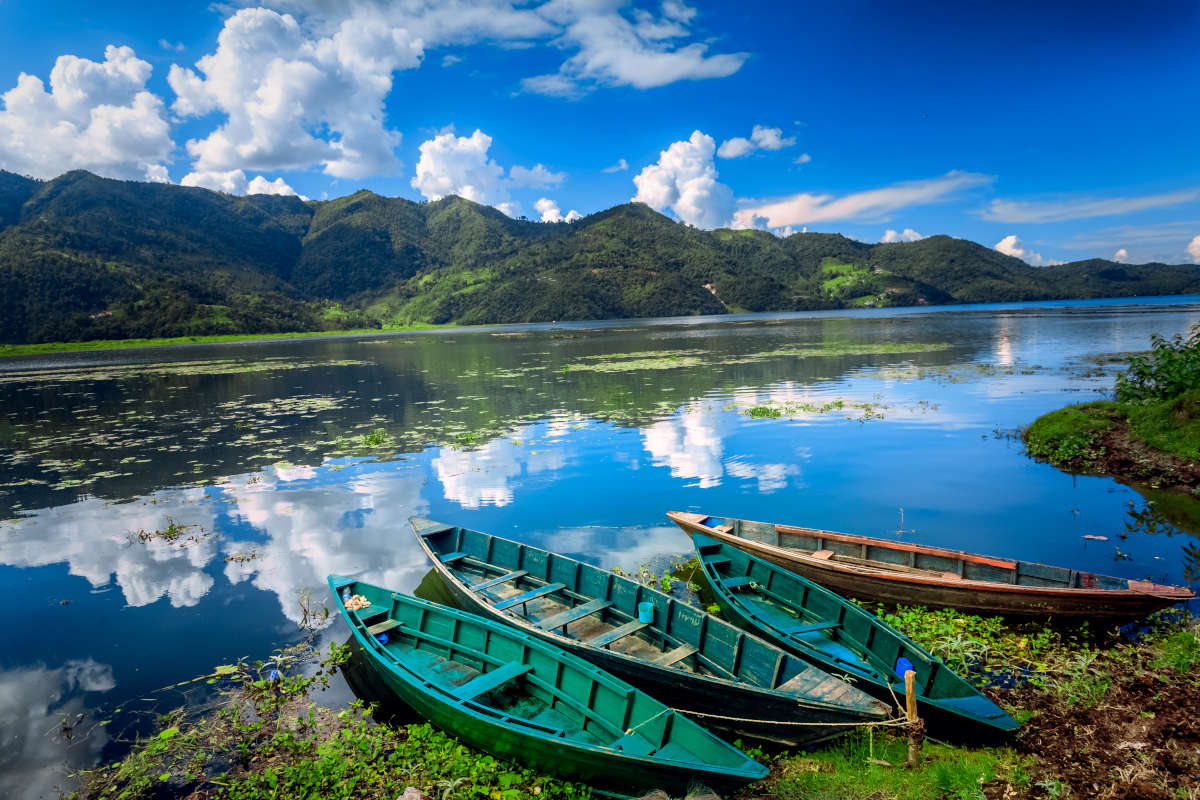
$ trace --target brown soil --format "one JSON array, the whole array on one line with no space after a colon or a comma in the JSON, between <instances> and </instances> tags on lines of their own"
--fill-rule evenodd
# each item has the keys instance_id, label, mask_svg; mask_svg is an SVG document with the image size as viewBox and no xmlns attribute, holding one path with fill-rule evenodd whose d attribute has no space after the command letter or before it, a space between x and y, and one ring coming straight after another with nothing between
<instances>
[{"instance_id":1,"label":"brown soil","mask_svg":"<svg viewBox=\"0 0 1200 800\"><path fill-rule=\"evenodd\" d=\"M1188 490L1200 485L1200 462L1191 461L1154 449L1133 435L1127 422L1122 420L1101 437L1099 444L1104 450L1094 461L1091 471L1112 476L1124 482L1146 483L1157 488L1177 488Z\"/></svg>"},{"instance_id":2,"label":"brown soil","mask_svg":"<svg viewBox=\"0 0 1200 800\"><path fill-rule=\"evenodd\" d=\"M1052 694L1029 686L997 694L1000 701L1035 712L1035 716L1023 725L1014 745L1019 752L1033 756L1036 762L1032 793L1019 793L1001 781L987 787L990 798L1045 797L1085 797L1100 800L1168 800L1200 797L1200 689L1190 677L1168 670L1143 672L1114 684L1101 704L1095 708L1073 707ZM1064 784L1060 794L1054 794L1054 781Z\"/></svg>"}]
</instances>

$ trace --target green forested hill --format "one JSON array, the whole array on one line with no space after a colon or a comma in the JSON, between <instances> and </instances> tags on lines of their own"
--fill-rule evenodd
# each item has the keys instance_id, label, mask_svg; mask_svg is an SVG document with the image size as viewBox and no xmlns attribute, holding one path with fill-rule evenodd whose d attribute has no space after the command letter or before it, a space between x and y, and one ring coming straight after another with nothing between
<instances>
[{"instance_id":1,"label":"green forested hill","mask_svg":"<svg viewBox=\"0 0 1200 800\"><path fill-rule=\"evenodd\" d=\"M641 204L625 204L571 223L548 224L511 219L492 208L454 197L424 204L364 191L322 203L266 195L235 197L197 188L109 180L76 171L44 183L0 171L0 341L11 342L313 330L415 322L479 323L653 316L864 306L1122 296L1200 292L1200 266L1123 265L1096 259L1040 269L971 242L938 235L912 243L866 244L834 234L801 233L782 239L761 231L702 231L679 224Z\"/></svg>"}]
</instances>

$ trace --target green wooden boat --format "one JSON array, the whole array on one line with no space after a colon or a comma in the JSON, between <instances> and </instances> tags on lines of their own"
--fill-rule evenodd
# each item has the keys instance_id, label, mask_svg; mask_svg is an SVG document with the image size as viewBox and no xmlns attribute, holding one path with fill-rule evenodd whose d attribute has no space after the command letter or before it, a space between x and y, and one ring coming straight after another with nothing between
<instances>
[{"instance_id":1,"label":"green wooden boat","mask_svg":"<svg viewBox=\"0 0 1200 800\"><path fill-rule=\"evenodd\" d=\"M561 555L488 534L414 517L411 521L419 541L459 604L464 608L508 624L583 657L709 726L736 735L799 745L843 734L854 724L888 718L888 706L784 650L707 613L635 581Z\"/></svg>"},{"instance_id":2,"label":"green wooden boat","mask_svg":"<svg viewBox=\"0 0 1200 800\"><path fill-rule=\"evenodd\" d=\"M344 577L330 576L328 580L341 612L375 672L399 698L438 727L480 750L523 763L539 771L623 791L662 789L683 795L693 779L725 790L765 777L769 770L687 718L595 666L517 629L474 615ZM346 609L346 597L364 596L370 607L353 612Z\"/></svg>"},{"instance_id":3,"label":"green wooden boat","mask_svg":"<svg viewBox=\"0 0 1200 800\"><path fill-rule=\"evenodd\" d=\"M778 644L823 669L848 676L862 689L884 699L903 698L905 677L896 670L900 658L908 661L917 676L918 710L933 735L945 738L986 739L1016 730L1019 723L928 652L871 613L818 584L718 540L694 532L692 538L705 575L726 618Z\"/></svg>"}]
</instances>

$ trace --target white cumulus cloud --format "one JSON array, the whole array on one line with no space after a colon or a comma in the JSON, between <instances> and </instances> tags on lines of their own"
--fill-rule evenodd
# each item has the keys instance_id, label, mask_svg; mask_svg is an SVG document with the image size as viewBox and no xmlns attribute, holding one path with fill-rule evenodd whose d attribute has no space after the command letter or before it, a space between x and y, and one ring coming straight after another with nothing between
<instances>
[{"instance_id":1,"label":"white cumulus cloud","mask_svg":"<svg viewBox=\"0 0 1200 800\"><path fill-rule=\"evenodd\" d=\"M678 1L664 3L660 17L642 9L633 9L632 18L622 13L624 4L618 0L553 0L538 7L537 13L561 31L554 43L561 48L577 50L555 72L525 79L521 84L526 91L559 96L578 96L597 86L630 86L641 89L663 86L678 81L726 77L738 71L749 55L745 53L708 54L708 44L701 42L681 43L693 35L689 27L696 11Z\"/></svg>"},{"instance_id":2,"label":"white cumulus cloud","mask_svg":"<svg viewBox=\"0 0 1200 800\"><path fill-rule=\"evenodd\" d=\"M556 223L559 222L572 222L583 217L580 213L573 209L568 212L564 218L557 203L551 199L543 197L537 200L535 204L535 208L540 215L542 222Z\"/></svg>"},{"instance_id":3,"label":"white cumulus cloud","mask_svg":"<svg viewBox=\"0 0 1200 800\"><path fill-rule=\"evenodd\" d=\"M548 188L560 185L566 176L563 172L554 172L539 163L532 168L517 166L511 167L509 173L510 181L513 186L536 188Z\"/></svg>"},{"instance_id":4,"label":"white cumulus cloud","mask_svg":"<svg viewBox=\"0 0 1200 800\"><path fill-rule=\"evenodd\" d=\"M906 228L900 232L890 229L886 230L880 241L884 243L907 242L913 242L925 238L923 235L911 228Z\"/></svg>"},{"instance_id":5,"label":"white cumulus cloud","mask_svg":"<svg viewBox=\"0 0 1200 800\"><path fill-rule=\"evenodd\" d=\"M1064 263L1060 260L1046 259L1040 254L1030 249L1015 235L1008 235L994 245L994 249L1003 254L1019 258L1034 266L1047 266Z\"/></svg>"},{"instance_id":6,"label":"white cumulus cloud","mask_svg":"<svg viewBox=\"0 0 1200 800\"><path fill-rule=\"evenodd\" d=\"M38 77L21 73L16 86L0 96L5 109L0 112L0 168L41 178L50 178L70 169L86 169L113 178L166 180L165 164L173 147L164 105L157 96L144 89L153 69L149 63L138 58L130 47L107 46L103 63L67 54L58 57L50 75L50 92Z\"/></svg>"},{"instance_id":7,"label":"white cumulus cloud","mask_svg":"<svg viewBox=\"0 0 1200 800\"><path fill-rule=\"evenodd\" d=\"M735 215L734 228L778 228L790 225L804 225L828 221L877 219L904 208L945 201L964 191L989 184L994 180L990 176L960 171L952 171L938 177L898 183L877 189L843 195L801 193L775 202L742 208Z\"/></svg>"},{"instance_id":8,"label":"white cumulus cloud","mask_svg":"<svg viewBox=\"0 0 1200 800\"><path fill-rule=\"evenodd\" d=\"M309 199L300 195L280 177L270 180L260 175L248 180L243 170L238 169L222 172L190 172L181 181L181 185L202 187L234 195L263 194L297 196L305 200Z\"/></svg>"},{"instance_id":9,"label":"white cumulus cloud","mask_svg":"<svg viewBox=\"0 0 1200 800\"><path fill-rule=\"evenodd\" d=\"M613 173L627 170L629 165L625 158L620 158L617 163L603 169L602 172L607 173Z\"/></svg>"},{"instance_id":10,"label":"white cumulus cloud","mask_svg":"<svg viewBox=\"0 0 1200 800\"><path fill-rule=\"evenodd\" d=\"M802 165L808 163L812 161L812 156L808 153L803 153L794 159L793 163L797 165Z\"/></svg>"},{"instance_id":11,"label":"white cumulus cloud","mask_svg":"<svg viewBox=\"0 0 1200 800\"><path fill-rule=\"evenodd\" d=\"M493 139L477 128L470 137L458 137L452 132L443 132L419 146L420 156L411 185L427 199L434 201L453 194L478 203L494 206L510 216L516 216L520 210L519 203L512 201L509 190L510 182L504 178L504 169L487 155Z\"/></svg>"},{"instance_id":12,"label":"white cumulus cloud","mask_svg":"<svg viewBox=\"0 0 1200 800\"><path fill-rule=\"evenodd\" d=\"M1187 248L1187 252L1192 258L1195 263L1200 263L1200 235L1198 235L1192 239Z\"/></svg>"},{"instance_id":13,"label":"white cumulus cloud","mask_svg":"<svg viewBox=\"0 0 1200 800\"><path fill-rule=\"evenodd\" d=\"M795 137L783 137L781 128L770 128L760 125L754 125L750 138L735 137L723 142L717 152L718 157L728 159L738 158L749 154L759 149L773 151L796 145Z\"/></svg>"},{"instance_id":14,"label":"white cumulus cloud","mask_svg":"<svg viewBox=\"0 0 1200 800\"><path fill-rule=\"evenodd\" d=\"M1126 263L1129 258L1126 248L1120 248L1114 253L1113 260L1119 263Z\"/></svg>"},{"instance_id":15,"label":"white cumulus cloud","mask_svg":"<svg viewBox=\"0 0 1200 800\"><path fill-rule=\"evenodd\" d=\"M325 173L334 177L357 178L392 172L399 166L394 153L401 135L385 126L383 100L392 89L392 72L419 66L423 53L423 43L406 29L392 25L378 15L363 13L347 18L328 37L311 36L293 16L262 8L241 9L226 21L215 51L197 61L195 70L172 65L167 81L178 96L172 109L181 116L201 116L218 111L226 121L205 137L187 141L195 172L221 172L239 169L269 170L304 169L319 164Z\"/></svg>"},{"instance_id":16,"label":"white cumulus cloud","mask_svg":"<svg viewBox=\"0 0 1200 800\"><path fill-rule=\"evenodd\" d=\"M733 194L729 187L719 182L714 160L716 145L713 138L696 129L688 140L674 142L660 154L659 161L644 168L634 179L638 191L632 200L644 203L660 211L670 208L683 222L702 228L713 228L729 224L733 210Z\"/></svg>"}]
</instances>

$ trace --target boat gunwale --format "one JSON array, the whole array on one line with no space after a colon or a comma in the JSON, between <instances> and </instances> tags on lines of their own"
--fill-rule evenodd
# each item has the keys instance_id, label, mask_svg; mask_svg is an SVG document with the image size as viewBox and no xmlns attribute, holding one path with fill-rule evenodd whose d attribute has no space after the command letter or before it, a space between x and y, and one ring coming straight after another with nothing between
<instances>
[{"instance_id":1,"label":"boat gunwale","mask_svg":"<svg viewBox=\"0 0 1200 800\"><path fill-rule=\"evenodd\" d=\"M815 590L838 601L845 610L865 619L867 623L892 636L902 647L902 654L911 657L906 651L913 651L928 662L926 679L921 683L917 694L920 702L952 713L964 720L986 725L1006 733L1020 727L1011 716L938 658L876 615L861 607L844 599L835 592L817 583L746 551L740 551L745 555L762 563L765 568L807 584L810 591ZM817 646L795 636L785 633L765 617L739 598L737 593L725 584L725 579L711 560L712 555L701 551L702 543L693 541L698 559L713 591L743 615L781 639L793 643L794 648L813 653L822 663L817 665L824 670L826 661L845 664L865 680L877 686L889 688L894 698L897 689L903 692L903 677L897 685L888 680L876 680L885 674L864 658L865 668L828 655ZM990 701L1000 715L994 719L1006 720L1012 725L997 725L988 718L978 714L967 716L955 710L951 701L978 696ZM970 694L948 697L934 697L926 694L937 681L945 682L946 678L934 675L935 672L951 676L952 681L970 689ZM761 593L786 600L755 581ZM712 543L723 549L727 548L738 549L731 544L713 539Z\"/></svg>"},{"instance_id":2,"label":"boat gunwale","mask_svg":"<svg viewBox=\"0 0 1200 800\"><path fill-rule=\"evenodd\" d=\"M703 773L755 780L765 777L762 764L718 737L680 712L597 666L568 652L564 652L524 632L474 614L408 595L403 595L403 602L413 602L435 613L442 613L473 623L481 623L492 632L516 639L551 656L555 662L591 675L593 680L604 682L614 689L640 693L694 725L718 743L741 755L743 759L739 766L726 768L710 765L698 754L690 761L630 753L616 749L610 744L592 744L552 733L544 726L522 724L523 718L505 714L472 698L459 698L401 662L373 637L366 634L366 625L356 612L352 617L337 591L349 583L363 583L394 595L398 594L382 587L352 578L330 575L327 579L343 619L348 622L357 641L369 654L386 654L391 657L373 659L415 689L448 706L454 706L483 723L586 753L602 750L633 767L642 764L652 767L662 765L683 767ZM335 578L343 579L335 585Z\"/></svg>"},{"instance_id":3,"label":"boat gunwale","mask_svg":"<svg viewBox=\"0 0 1200 800\"><path fill-rule=\"evenodd\" d=\"M524 617L495 610L487 602L480 602L495 618L529 631L534 637L548 637L572 647L580 647L603 652L608 656L616 657L630 664L678 679L682 677L770 698L791 700L803 707L827 711L843 715L886 720L886 713L854 708L787 691L759 686L746 681L692 672L688 673L619 651L595 647L584 641L560 634L553 630L542 630ZM420 545L438 572L470 596L469 585L457 577L446 563L442 562L425 537L462 527L451 525L423 532L410 520ZM750 632L742 631L725 620L717 620L779 652L785 657L799 660L803 666L818 669L787 650ZM653 594L664 596L669 603L677 603L676 599L619 575L612 574L615 579L632 582ZM549 554L576 561L524 543L515 542L522 547L528 547ZM503 538L479 531L485 535L497 539Z\"/></svg>"},{"instance_id":4,"label":"boat gunwale","mask_svg":"<svg viewBox=\"0 0 1200 800\"><path fill-rule=\"evenodd\" d=\"M770 553L784 559L800 561L814 568L851 575L882 577L891 581L951 588L977 589L992 592L1037 596L1109 599L1120 597L1150 597L1177 602L1194 598L1196 593L1187 588L1122 578L1130 587L1123 589L1105 589L1093 587L1059 587L1013 584L959 577L949 578L919 575L860 565L852 565L813 557L797 549L773 545L722 531L690 518L709 519L716 516L670 511L666 515L687 531L689 527L700 533L752 552ZM852 543L873 544L877 542L881 545L914 552L959 557L972 555L957 551L845 534L835 534ZM824 532L816 529L787 526L749 520L740 520L793 530ZM1018 560L1012 563L1050 566L1034 562ZM1077 572L1081 575L1097 575L1097 573ZM730 520L741 518L715 517Z\"/></svg>"}]
</instances>

